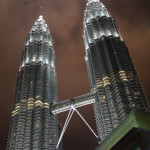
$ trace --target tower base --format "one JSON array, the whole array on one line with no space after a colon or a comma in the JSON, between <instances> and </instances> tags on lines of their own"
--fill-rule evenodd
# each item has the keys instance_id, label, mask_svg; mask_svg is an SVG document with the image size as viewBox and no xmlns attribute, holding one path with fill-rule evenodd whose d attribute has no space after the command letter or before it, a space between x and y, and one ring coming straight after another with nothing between
<instances>
[{"instance_id":1,"label":"tower base","mask_svg":"<svg viewBox=\"0 0 150 150\"><path fill-rule=\"evenodd\" d=\"M137 111L132 111L120 125L96 148L96 150L150 150L150 113L141 112Z\"/></svg>"}]
</instances>

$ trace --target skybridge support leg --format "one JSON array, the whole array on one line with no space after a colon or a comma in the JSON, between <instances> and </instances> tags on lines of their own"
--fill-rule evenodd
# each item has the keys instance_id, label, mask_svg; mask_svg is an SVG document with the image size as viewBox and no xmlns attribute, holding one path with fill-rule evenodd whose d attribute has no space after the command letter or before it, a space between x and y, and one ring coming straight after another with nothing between
<instances>
[{"instance_id":1,"label":"skybridge support leg","mask_svg":"<svg viewBox=\"0 0 150 150\"><path fill-rule=\"evenodd\" d=\"M98 139L98 137L91 127L90 126L83 117L77 110L77 109L73 107L73 108L77 113L80 117L85 123L92 132L97 139Z\"/></svg>"},{"instance_id":2,"label":"skybridge support leg","mask_svg":"<svg viewBox=\"0 0 150 150\"><path fill-rule=\"evenodd\" d=\"M75 110L77 113L84 122L92 132L97 139L98 139L98 137L90 126L83 117L77 110L73 105L72 107L71 107L66 120L64 125L59 139L57 144L56 149L58 149L60 142L61 141L65 131L67 127L72 116Z\"/></svg>"},{"instance_id":3,"label":"skybridge support leg","mask_svg":"<svg viewBox=\"0 0 150 150\"><path fill-rule=\"evenodd\" d=\"M59 139L57 144L56 149L58 149L60 143L66 129L72 116L74 112L74 109L71 108L68 115L63 128Z\"/></svg>"}]
</instances>

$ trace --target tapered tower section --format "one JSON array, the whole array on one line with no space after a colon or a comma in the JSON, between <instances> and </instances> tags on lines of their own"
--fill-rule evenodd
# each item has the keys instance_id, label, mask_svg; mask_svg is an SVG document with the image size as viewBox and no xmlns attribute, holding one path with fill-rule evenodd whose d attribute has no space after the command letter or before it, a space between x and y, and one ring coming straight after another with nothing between
<instances>
[{"instance_id":1,"label":"tapered tower section","mask_svg":"<svg viewBox=\"0 0 150 150\"><path fill-rule=\"evenodd\" d=\"M58 125L57 116L50 114L50 107L51 103L55 104L57 101L57 91L56 87L57 81L55 69L55 54L52 41L49 30L45 21L44 21L42 16L39 16L39 19L35 23L32 28L27 37L25 47L22 53L21 65L17 77L16 90L15 94L14 103L11 122L7 147L7 150L18 149L18 150L25 149L27 150L32 149L40 150L43 149L47 150L54 149L56 146L58 138Z\"/></svg>"},{"instance_id":2,"label":"tapered tower section","mask_svg":"<svg viewBox=\"0 0 150 150\"><path fill-rule=\"evenodd\" d=\"M87 66L90 83L91 91L95 96L96 101L94 105L95 114L98 132L99 138L103 141L112 131L112 130L118 126L132 110L145 111L149 111L149 105L142 88L127 48L122 38L114 21L104 5L98 0L89 0L87 4L84 16L84 39L86 54L85 58Z\"/></svg>"}]
</instances>

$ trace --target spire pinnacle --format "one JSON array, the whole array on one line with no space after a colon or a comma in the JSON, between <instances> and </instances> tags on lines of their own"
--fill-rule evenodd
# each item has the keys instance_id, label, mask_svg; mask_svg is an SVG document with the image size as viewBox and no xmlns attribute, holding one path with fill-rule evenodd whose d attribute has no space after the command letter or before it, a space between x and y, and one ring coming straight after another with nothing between
<instances>
[{"instance_id":1,"label":"spire pinnacle","mask_svg":"<svg viewBox=\"0 0 150 150\"><path fill-rule=\"evenodd\" d=\"M41 5L40 12L40 16L44 15L43 14L42 10L43 8Z\"/></svg>"},{"instance_id":2,"label":"spire pinnacle","mask_svg":"<svg viewBox=\"0 0 150 150\"><path fill-rule=\"evenodd\" d=\"M43 16L43 10L44 0L41 0L41 5L40 12L40 16Z\"/></svg>"},{"instance_id":3,"label":"spire pinnacle","mask_svg":"<svg viewBox=\"0 0 150 150\"><path fill-rule=\"evenodd\" d=\"M42 7L41 5L40 12L39 20L42 20L43 18L42 11Z\"/></svg>"}]
</instances>

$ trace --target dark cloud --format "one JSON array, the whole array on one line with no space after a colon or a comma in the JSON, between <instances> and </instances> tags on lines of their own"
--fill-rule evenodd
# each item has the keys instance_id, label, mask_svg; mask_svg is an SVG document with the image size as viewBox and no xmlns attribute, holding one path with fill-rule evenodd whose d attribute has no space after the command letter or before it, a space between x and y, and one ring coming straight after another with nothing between
<instances>
[{"instance_id":1,"label":"dark cloud","mask_svg":"<svg viewBox=\"0 0 150 150\"><path fill-rule=\"evenodd\" d=\"M43 8L43 15L49 27L53 39L56 56L56 68L58 79L58 97L60 101L87 93L90 91L86 66L84 59L85 54L82 36L83 32L83 17L86 0L45 0ZM21 51L24 47L25 39L30 29L34 22L38 17L40 10L41 0L15 0L9 1L1 0L0 5L0 72L1 70L0 78L1 82L0 109L1 110L0 117L1 122L0 129L1 140L0 149L5 149L11 110L13 102L13 97L15 88L16 76L19 67L21 56ZM149 40L150 38L150 29L148 25L150 22L150 0L103 0L102 2L104 3L117 23L124 39L128 47L136 68L143 84L148 97L149 99L150 81L149 79L150 75L149 67L150 61L150 44ZM97 141L88 128L84 124L78 116L74 115L64 136L63 142L64 150L75 150L80 149L85 150L93 150L97 145ZM94 129L96 131L94 115L92 106L87 106L79 109L79 110ZM67 113L64 113L59 116L59 120L63 126Z\"/></svg>"}]
</instances>

